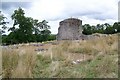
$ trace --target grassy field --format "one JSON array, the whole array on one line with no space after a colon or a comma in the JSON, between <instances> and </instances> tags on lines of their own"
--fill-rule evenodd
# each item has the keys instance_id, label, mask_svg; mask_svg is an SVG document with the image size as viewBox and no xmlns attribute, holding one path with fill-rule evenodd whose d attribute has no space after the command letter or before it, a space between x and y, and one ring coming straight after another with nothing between
<instances>
[{"instance_id":1,"label":"grassy field","mask_svg":"<svg viewBox=\"0 0 120 80\"><path fill-rule=\"evenodd\" d=\"M89 40L71 41L58 41L60 42L55 41L42 43L38 43L22 44L15 46L11 45L6 48L2 48L2 77L8 78L117 78L118 76L118 38L117 34L113 34L115 35L110 35L106 37L102 37L94 39ZM35 49L43 49L43 51L38 51ZM42 44L39 46L35 46L35 44Z\"/></svg>"}]
</instances>

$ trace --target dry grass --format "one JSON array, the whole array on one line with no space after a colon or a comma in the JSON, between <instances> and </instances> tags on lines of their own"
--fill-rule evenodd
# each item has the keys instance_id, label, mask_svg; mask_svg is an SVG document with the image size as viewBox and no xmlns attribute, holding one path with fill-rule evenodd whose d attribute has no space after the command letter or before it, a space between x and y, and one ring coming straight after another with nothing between
<instances>
[{"instance_id":1,"label":"dry grass","mask_svg":"<svg viewBox=\"0 0 120 80\"><path fill-rule=\"evenodd\" d=\"M35 64L36 60L36 54L35 56L31 50L24 49L20 50L16 49L6 49L8 50L4 49L2 50L3 52L2 53L3 61L2 59L3 63L2 61L3 69L3 77L8 77L17 78L21 78L32 77L32 70Z\"/></svg>"},{"instance_id":2,"label":"dry grass","mask_svg":"<svg viewBox=\"0 0 120 80\"><path fill-rule=\"evenodd\" d=\"M111 35L113 36L102 37L90 40L72 41L60 41L59 44L55 45L53 45L48 43L44 44L44 46L37 47L29 45L24 45L24 44L17 49L3 49L2 55L3 61L2 59L3 66L2 64L3 70L3 77L23 78L32 78L30 77L36 78L40 78L40 77L44 78L48 77L49 78L53 77L56 78L79 78L97 78L95 77L104 78L114 78L118 77L118 53L117 55L118 49L118 39L117 35ZM38 48L43 48L48 49L48 51L37 54L34 50ZM75 64L72 62L77 60L83 60L79 63Z\"/></svg>"}]
</instances>

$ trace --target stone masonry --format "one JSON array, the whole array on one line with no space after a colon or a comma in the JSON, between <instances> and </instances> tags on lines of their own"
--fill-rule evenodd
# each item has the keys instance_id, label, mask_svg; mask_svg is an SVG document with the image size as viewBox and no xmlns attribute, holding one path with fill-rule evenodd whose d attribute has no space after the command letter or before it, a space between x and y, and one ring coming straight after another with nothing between
<instances>
[{"instance_id":1,"label":"stone masonry","mask_svg":"<svg viewBox=\"0 0 120 80\"><path fill-rule=\"evenodd\" d=\"M57 40L78 40L83 38L82 29L82 21L78 19L74 18L70 18L66 19L60 22L59 25L57 37Z\"/></svg>"}]
</instances>

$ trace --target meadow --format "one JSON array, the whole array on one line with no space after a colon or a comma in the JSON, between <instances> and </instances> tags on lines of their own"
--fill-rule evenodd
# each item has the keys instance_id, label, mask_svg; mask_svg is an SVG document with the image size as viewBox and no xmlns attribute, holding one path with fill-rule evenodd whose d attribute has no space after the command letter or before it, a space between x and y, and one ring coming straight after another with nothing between
<instances>
[{"instance_id":1,"label":"meadow","mask_svg":"<svg viewBox=\"0 0 120 80\"><path fill-rule=\"evenodd\" d=\"M2 77L5 78L117 78L118 76L118 36L117 34L113 34L105 37L99 37L94 39L86 40L80 40L72 41L68 40L64 41L53 41L41 43L31 43L15 45L11 45L4 47L2 47Z\"/></svg>"}]
</instances>

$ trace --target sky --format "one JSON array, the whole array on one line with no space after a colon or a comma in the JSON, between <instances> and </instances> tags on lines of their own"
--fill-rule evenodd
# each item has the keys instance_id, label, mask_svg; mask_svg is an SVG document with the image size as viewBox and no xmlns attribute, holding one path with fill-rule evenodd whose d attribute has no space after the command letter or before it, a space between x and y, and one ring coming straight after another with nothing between
<instances>
[{"instance_id":1,"label":"sky","mask_svg":"<svg viewBox=\"0 0 120 80\"><path fill-rule=\"evenodd\" d=\"M81 20L83 25L86 24L94 25L98 24L102 24L106 23L113 24L113 23L118 21L118 4L119 0L30 0L32 1L28 0L2 0L0 3L0 12L2 9L2 13L7 17L7 21L11 22L7 25L10 27L12 26L13 22L10 18L10 17L14 11L15 10L19 8L17 7L21 7L23 8L25 12L25 16L35 18L33 19L38 19L39 21L46 20L50 23L47 24L51 26L50 32L51 30L52 34L57 34L58 32L59 22L65 19L70 18L77 18Z\"/></svg>"}]
</instances>

